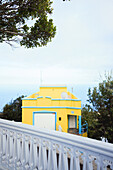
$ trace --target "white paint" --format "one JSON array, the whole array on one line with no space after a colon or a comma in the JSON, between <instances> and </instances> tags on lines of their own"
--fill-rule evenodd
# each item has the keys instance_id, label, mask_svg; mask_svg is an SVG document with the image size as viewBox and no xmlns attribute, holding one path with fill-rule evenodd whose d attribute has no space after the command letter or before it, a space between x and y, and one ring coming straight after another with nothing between
<instances>
[{"instance_id":1,"label":"white paint","mask_svg":"<svg viewBox=\"0 0 113 170\"><path fill-rule=\"evenodd\" d=\"M35 113L34 120L34 125L40 128L44 128L52 130L55 130L55 114L49 113L37 113L36 115Z\"/></svg>"},{"instance_id":2,"label":"white paint","mask_svg":"<svg viewBox=\"0 0 113 170\"><path fill-rule=\"evenodd\" d=\"M59 124L58 129L61 133L62 132L62 128Z\"/></svg>"},{"instance_id":3,"label":"white paint","mask_svg":"<svg viewBox=\"0 0 113 170\"><path fill-rule=\"evenodd\" d=\"M108 165L110 166L111 170L113 170L113 144L108 143L75 135L65 133L52 130L41 129L31 125L23 124L19 124L15 122L0 119L0 170L2 166L6 170L26 170L24 169L35 170L37 169L42 170L69 170L69 165L71 170L80 170L80 163L83 163L83 170L93 170L93 165L97 166L96 170L106 170ZM71 160L69 164L68 158ZM59 157L56 155L59 154ZM78 158L81 156L81 159Z\"/></svg>"}]
</instances>

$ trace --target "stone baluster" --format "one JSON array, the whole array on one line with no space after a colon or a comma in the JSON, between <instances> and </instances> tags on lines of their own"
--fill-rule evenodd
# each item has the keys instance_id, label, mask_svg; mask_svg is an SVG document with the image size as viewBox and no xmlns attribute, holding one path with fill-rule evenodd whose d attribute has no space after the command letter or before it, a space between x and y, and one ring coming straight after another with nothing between
<instances>
[{"instance_id":1,"label":"stone baluster","mask_svg":"<svg viewBox=\"0 0 113 170\"><path fill-rule=\"evenodd\" d=\"M9 168L9 130L6 130L6 155L5 159L6 167Z\"/></svg>"},{"instance_id":2,"label":"stone baluster","mask_svg":"<svg viewBox=\"0 0 113 170\"><path fill-rule=\"evenodd\" d=\"M73 170L74 168L74 153L73 148L70 148L70 153L69 151L70 157L70 170Z\"/></svg>"},{"instance_id":3,"label":"stone baluster","mask_svg":"<svg viewBox=\"0 0 113 170\"><path fill-rule=\"evenodd\" d=\"M41 170L43 170L43 152L42 145L42 141L43 140L39 139L39 165L38 169Z\"/></svg>"},{"instance_id":4,"label":"stone baluster","mask_svg":"<svg viewBox=\"0 0 113 170\"><path fill-rule=\"evenodd\" d=\"M28 169L29 167L29 136L26 135L25 138L25 168Z\"/></svg>"},{"instance_id":5,"label":"stone baluster","mask_svg":"<svg viewBox=\"0 0 113 170\"><path fill-rule=\"evenodd\" d=\"M9 138L9 163L12 168L14 163L13 154L13 132L11 131L9 135L10 135Z\"/></svg>"},{"instance_id":6,"label":"stone baluster","mask_svg":"<svg viewBox=\"0 0 113 170\"><path fill-rule=\"evenodd\" d=\"M30 154L29 163L30 169L33 169L33 137L30 137Z\"/></svg>"},{"instance_id":7,"label":"stone baluster","mask_svg":"<svg viewBox=\"0 0 113 170\"><path fill-rule=\"evenodd\" d=\"M93 170L93 164L94 156L90 155L92 154L87 153L88 156L86 157L87 163L87 170Z\"/></svg>"},{"instance_id":8,"label":"stone baluster","mask_svg":"<svg viewBox=\"0 0 113 170\"><path fill-rule=\"evenodd\" d=\"M65 145L63 148L63 164L64 170L68 170L68 162L67 153L67 149Z\"/></svg>"},{"instance_id":9,"label":"stone baluster","mask_svg":"<svg viewBox=\"0 0 113 170\"><path fill-rule=\"evenodd\" d=\"M53 164L52 151L52 144L53 143L49 142L48 151L48 161L47 170L52 170Z\"/></svg>"},{"instance_id":10,"label":"stone baluster","mask_svg":"<svg viewBox=\"0 0 113 170\"><path fill-rule=\"evenodd\" d=\"M22 148L21 145L21 141L22 143L21 138L21 134L17 134L17 167L20 167L22 165L21 158L22 151L21 148Z\"/></svg>"},{"instance_id":11,"label":"stone baluster","mask_svg":"<svg viewBox=\"0 0 113 170\"><path fill-rule=\"evenodd\" d=\"M74 169L80 170L80 159L79 161L80 152L77 150L75 150L74 153Z\"/></svg>"},{"instance_id":12,"label":"stone baluster","mask_svg":"<svg viewBox=\"0 0 113 170\"><path fill-rule=\"evenodd\" d=\"M6 156L6 130L3 129L3 154L2 159L5 160Z\"/></svg>"},{"instance_id":13,"label":"stone baluster","mask_svg":"<svg viewBox=\"0 0 113 170\"><path fill-rule=\"evenodd\" d=\"M35 138L33 138L33 169L38 169L39 161L39 155L37 154L39 154L37 150L37 146L38 148L37 143L37 139Z\"/></svg>"},{"instance_id":14,"label":"stone baluster","mask_svg":"<svg viewBox=\"0 0 113 170\"><path fill-rule=\"evenodd\" d=\"M96 158L95 162L97 166L97 170L101 170L102 168L102 164L101 155L97 155L99 156L96 156Z\"/></svg>"},{"instance_id":15,"label":"stone baluster","mask_svg":"<svg viewBox=\"0 0 113 170\"><path fill-rule=\"evenodd\" d=\"M22 141L21 139L22 144L21 149L22 147L21 160L22 166L22 170L24 170L25 164L25 151L26 153L25 148L25 136L26 135L22 134Z\"/></svg>"},{"instance_id":16,"label":"stone baluster","mask_svg":"<svg viewBox=\"0 0 113 170\"><path fill-rule=\"evenodd\" d=\"M64 169L63 160L63 145L61 143L59 146L59 161L58 170Z\"/></svg>"},{"instance_id":17,"label":"stone baluster","mask_svg":"<svg viewBox=\"0 0 113 170\"><path fill-rule=\"evenodd\" d=\"M9 146L10 148L9 142L10 144L10 137L9 133L10 133L8 129L7 132L6 137L7 135L6 140L6 157L8 158L6 158L8 162L9 165L9 150L10 152L9 148L10 150Z\"/></svg>"},{"instance_id":18,"label":"stone baluster","mask_svg":"<svg viewBox=\"0 0 113 170\"><path fill-rule=\"evenodd\" d=\"M2 139L3 144L2 157L2 164L3 162L4 166L5 164L8 169L7 164L7 130L3 129L3 141Z\"/></svg>"},{"instance_id":19,"label":"stone baluster","mask_svg":"<svg viewBox=\"0 0 113 170\"><path fill-rule=\"evenodd\" d=\"M71 148L69 154L70 152L70 170L71 170L75 169L80 170L80 159L79 161L80 152L75 150L74 148Z\"/></svg>"},{"instance_id":20,"label":"stone baluster","mask_svg":"<svg viewBox=\"0 0 113 170\"><path fill-rule=\"evenodd\" d=\"M83 163L83 170L87 170L87 166L86 168L87 162L86 157L87 159L86 152L84 150L82 153L81 159L82 157Z\"/></svg>"},{"instance_id":21,"label":"stone baluster","mask_svg":"<svg viewBox=\"0 0 113 170\"><path fill-rule=\"evenodd\" d=\"M15 170L17 169L17 134L18 133L14 132L14 154L13 152L14 165Z\"/></svg>"},{"instance_id":22,"label":"stone baluster","mask_svg":"<svg viewBox=\"0 0 113 170\"><path fill-rule=\"evenodd\" d=\"M43 163L43 170L47 170L47 145L46 141L43 141L42 148L42 153L43 159L42 157Z\"/></svg>"},{"instance_id":23,"label":"stone baluster","mask_svg":"<svg viewBox=\"0 0 113 170\"><path fill-rule=\"evenodd\" d=\"M1 127L0 132L0 162L2 165L2 161L3 151L3 129Z\"/></svg>"},{"instance_id":24,"label":"stone baluster","mask_svg":"<svg viewBox=\"0 0 113 170\"><path fill-rule=\"evenodd\" d=\"M57 170L57 163L56 150L56 144L53 143L52 146L52 153L53 157L52 155L53 159L53 169L56 170Z\"/></svg>"},{"instance_id":25,"label":"stone baluster","mask_svg":"<svg viewBox=\"0 0 113 170\"><path fill-rule=\"evenodd\" d=\"M9 136L10 141L9 148L9 155L10 153L9 158L12 159L13 155L13 132L11 130L10 134L10 138Z\"/></svg>"}]
</instances>

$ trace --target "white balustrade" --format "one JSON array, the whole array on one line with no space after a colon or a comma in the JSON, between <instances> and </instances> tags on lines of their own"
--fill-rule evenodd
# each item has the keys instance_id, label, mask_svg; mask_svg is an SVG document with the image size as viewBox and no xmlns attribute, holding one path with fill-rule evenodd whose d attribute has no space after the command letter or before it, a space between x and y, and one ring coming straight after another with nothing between
<instances>
[{"instance_id":1,"label":"white balustrade","mask_svg":"<svg viewBox=\"0 0 113 170\"><path fill-rule=\"evenodd\" d=\"M113 169L113 144L108 143L104 143L104 142L91 139L66 133L37 128L33 126L24 124L19 124L15 122L6 120L0 119L0 168L11 170L83 170L102 170Z\"/></svg>"}]
</instances>

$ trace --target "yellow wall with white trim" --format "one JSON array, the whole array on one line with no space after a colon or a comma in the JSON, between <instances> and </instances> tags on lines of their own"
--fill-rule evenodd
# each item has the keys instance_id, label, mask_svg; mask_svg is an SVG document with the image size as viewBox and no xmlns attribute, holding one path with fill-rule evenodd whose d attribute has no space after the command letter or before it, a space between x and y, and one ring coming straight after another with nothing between
<instances>
[{"instance_id":1,"label":"yellow wall with white trim","mask_svg":"<svg viewBox=\"0 0 113 170\"><path fill-rule=\"evenodd\" d=\"M32 100L28 99L30 100L24 100L23 98L22 106L61 106L74 107L81 108L81 101L66 100L65 99L63 100L58 99L60 100L56 100L48 98L37 98L36 100Z\"/></svg>"},{"instance_id":2,"label":"yellow wall with white trim","mask_svg":"<svg viewBox=\"0 0 113 170\"><path fill-rule=\"evenodd\" d=\"M32 125L33 123L33 112L40 111L52 111L57 113L57 119L56 130L58 130L58 125L61 125L62 129L62 131L67 132L68 128L68 115L76 115L77 117L77 128L78 126L78 116L81 115L81 101L75 100L73 99L77 99L73 94L67 91L67 87L40 87L40 91L35 93L31 95L25 99L22 100L22 123L28 124ZM62 92L66 92L68 94L69 98L67 99L62 99L61 94ZM59 117L61 117L61 121L59 121ZM41 107L39 108L33 108L34 107ZM54 108L50 108L51 107L56 107ZM27 107L31 107L31 108L27 108ZM48 107L48 108L44 108L44 107ZM68 108L66 107L70 107L71 108ZM65 108L61 108L64 107L65 107Z\"/></svg>"},{"instance_id":3,"label":"yellow wall with white trim","mask_svg":"<svg viewBox=\"0 0 113 170\"><path fill-rule=\"evenodd\" d=\"M79 115L77 116L81 115L81 110L76 110L76 112L73 108L73 110L71 109L67 109L51 108L45 108L47 109L41 108L43 109L39 108L23 108L22 111L22 123L28 124L32 125L33 123L33 112L48 111L56 112L57 114L57 125L61 125L63 131L66 132L67 132L68 128L68 115ZM72 111L74 110L75 113L73 114L71 114L71 110ZM59 117L61 117L61 121L59 121ZM58 129L59 128L55 129L58 130ZM78 120L77 123L78 125Z\"/></svg>"}]
</instances>

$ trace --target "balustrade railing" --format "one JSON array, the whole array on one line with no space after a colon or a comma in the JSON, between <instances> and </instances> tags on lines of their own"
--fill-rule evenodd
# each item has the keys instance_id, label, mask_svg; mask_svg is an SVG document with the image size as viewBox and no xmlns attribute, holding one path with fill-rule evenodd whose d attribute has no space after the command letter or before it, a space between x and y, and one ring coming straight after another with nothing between
<instances>
[{"instance_id":1,"label":"balustrade railing","mask_svg":"<svg viewBox=\"0 0 113 170\"><path fill-rule=\"evenodd\" d=\"M37 128L33 126L28 125L0 119L0 168L11 170L82 170L80 169L87 170L102 170L113 169L113 144L103 142L83 137L65 133L56 131L48 130Z\"/></svg>"}]
</instances>

